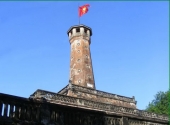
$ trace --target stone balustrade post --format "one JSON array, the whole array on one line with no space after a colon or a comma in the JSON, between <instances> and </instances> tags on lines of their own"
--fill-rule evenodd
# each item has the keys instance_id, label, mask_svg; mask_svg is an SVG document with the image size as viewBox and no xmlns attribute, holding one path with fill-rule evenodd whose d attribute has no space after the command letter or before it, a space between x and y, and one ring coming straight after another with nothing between
<instances>
[{"instance_id":1,"label":"stone balustrade post","mask_svg":"<svg viewBox=\"0 0 170 125\"><path fill-rule=\"evenodd\" d=\"M25 106L23 106L25 105L21 106L21 113L20 118L23 120L25 120L25 112L26 114L25 110Z\"/></svg>"},{"instance_id":2,"label":"stone balustrade post","mask_svg":"<svg viewBox=\"0 0 170 125\"><path fill-rule=\"evenodd\" d=\"M43 104L41 104L40 107L40 119L41 123L46 124L48 124L50 121L50 116L51 118L50 114L51 116L49 106L45 103Z\"/></svg>"},{"instance_id":3,"label":"stone balustrade post","mask_svg":"<svg viewBox=\"0 0 170 125\"><path fill-rule=\"evenodd\" d=\"M2 110L3 104L4 103L0 102L0 116L2 116Z\"/></svg>"},{"instance_id":4,"label":"stone balustrade post","mask_svg":"<svg viewBox=\"0 0 170 125\"><path fill-rule=\"evenodd\" d=\"M37 108L36 117L36 121L40 121L40 110L38 106Z\"/></svg>"},{"instance_id":5,"label":"stone balustrade post","mask_svg":"<svg viewBox=\"0 0 170 125\"><path fill-rule=\"evenodd\" d=\"M8 104L6 103L4 103L4 116L7 117L8 109Z\"/></svg>"},{"instance_id":6,"label":"stone balustrade post","mask_svg":"<svg viewBox=\"0 0 170 125\"><path fill-rule=\"evenodd\" d=\"M127 117L122 117L121 120L122 124L120 125L130 125Z\"/></svg>"},{"instance_id":7,"label":"stone balustrade post","mask_svg":"<svg viewBox=\"0 0 170 125\"><path fill-rule=\"evenodd\" d=\"M9 117L11 118L15 117L13 116L14 114L14 106L15 105L11 104L10 105Z\"/></svg>"},{"instance_id":8,"label":"stone balustrade post","mask_svg":"<svg viewBox=\"0 0 170 125\"><path fill-rule=\"evenodd\" d=\"M51 113L51 120L54 121L55 121L55 111L52 110Z\"/></svg>"},{"instance_id":9,"label":"stone balustrade post","mask_svg":"<svg viewBox=\"0 0 170 125\"><path fill-rule=\"evenodd\" d=\"M18 119L19 117L19 106L17 105L15 105L15 118Z\"/></svg>"},{"instance_id":10,"label":"stone balustrade post","mask_svg":"<svg viewBox=\"0 0 170 125\"><path fill-rule=\"evenodd\" d=\"M30 107L29 105L26 109L26 115L25 119L28 120L30 120L30 116L31 112Z\"/></svg>"},{"instance_id":11,"label":"stone balustrade post","mask_svg":"<svg viewBox=\"0 0 170 125\"><path fill-rule=\"evenodd\" d=\"M32 107L32 120L35 121L36 121L36 111L35 107Z\"/></svg>"}]
</instances>

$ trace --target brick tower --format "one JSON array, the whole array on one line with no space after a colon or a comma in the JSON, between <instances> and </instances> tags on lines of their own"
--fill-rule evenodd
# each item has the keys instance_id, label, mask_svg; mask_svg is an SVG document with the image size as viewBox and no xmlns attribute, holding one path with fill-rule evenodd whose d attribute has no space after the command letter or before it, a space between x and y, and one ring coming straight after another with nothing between
<instances>
[{"instance_id":1,"label":"brick tower","mask_svg":"<svg viewBox=\"0 0 170 125\"><path fill-rule=\"evenodd\" d=\"M67 33L68 34L71 47L70 67L70 78L69 78L72 84L76 85L93 89L95 89L95 85L93 72L91 56L90 51L90 47L92 32L91 28L88 27L84 25L75 25L70 28Z\"/></svg>"},{"instance_id":2,"label":"brick tower","mask_svg":"<svg viewBox=\"0 0 170 125\"><path fill-rule=\"evenodd\" d=\"M118 95L101 91L96 89L95 85L91 58L90 51L90 47L92 32L91 28L88 27L84 25L75 25L70 28L67 33L68 34L71 47L70 72L69 84L57 93L60 94L65 95L70 97L74 97L98 102L103 103L115 105L125 107L136 109L136 102L134 97L131 98ZM84 105L85 105L84 101L83 103L78 101L79 104ZM91 105L91 103L86 103L89 105Z\"/></svg>"}]
</instances>

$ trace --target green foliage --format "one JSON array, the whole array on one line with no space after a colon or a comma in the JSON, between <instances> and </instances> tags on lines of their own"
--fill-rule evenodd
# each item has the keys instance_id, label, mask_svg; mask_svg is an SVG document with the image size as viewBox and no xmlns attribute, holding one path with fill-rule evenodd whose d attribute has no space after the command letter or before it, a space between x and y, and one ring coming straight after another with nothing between
<instances>
[{"instance_id":1,"label":"green foliage","mask_svg":"<svg viewBox=\"0 0 170 125\"><path fill-rule=\"evenodd\" d=\"M170 109L169 105L170 99L170 91L164 92L161 91L159 92L155 95L154 101L153 99L151 103L150 101L149 104L146 109L146 111L151 112L153 112L159 114L165 114L170 115Z\"/></svg>"}]
</instances>

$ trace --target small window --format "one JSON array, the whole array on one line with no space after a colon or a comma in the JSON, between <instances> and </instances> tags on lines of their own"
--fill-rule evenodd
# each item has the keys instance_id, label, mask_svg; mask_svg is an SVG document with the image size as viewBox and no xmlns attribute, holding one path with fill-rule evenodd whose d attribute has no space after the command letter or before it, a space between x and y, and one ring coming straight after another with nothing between
<instances>
[{"instance_id":1,"label":"small window","mask_svg":"<svg viewBox=\"0 0 170 125\"><path fill-rule=\"evenodd\" d=\"M77 46L80 46L80 43L77 43Z\"/></svg>"},{"instance_id":2,"label":"small window","mask_svg":"<svg viewBox=\"0 0 170 125\"><path fill-rule=\"evenodd\" d=\"M86 67L89 68L90 68L90 65L86 64Z\"/></svg>"},{"instance_id":3,"label":"small window","mask_svg":"<svg viewBox=\"0 0 170 125\"><path fill-rule=\"evenodd\" d=\"M78 72L81 72L80 68L79 70L78 68Z\"/></svg>"},{"instance_id":4,"label":"small window","mask_svg":"<svg viewBox=\"0 0 170 125\"><path fill-rule=\"evenodd\" d=\"M74 47L72 47L71 50L72 52L74 49Z\"/></svg>"},{"instance_id":5,"label":"small window","mask_svg":"<svg viewBox=\"0 0 170 125\"><path fill-rule=\"evenodd\" d=\"M76 51L79 53L80 53L80 50Z\"/></svg>"},{"instance_id":6,"label":"small window","mask_svg":"<svg viewBox=\"0 0 170 125\"><path fill-rule=\"evenodd\" d=\"M87 29L84 29L84 32L87 33Z\"/></svg>"},{"instance_id":7,"label":"small window","mask_svg":"<svg viewBox=\"0 0 170 125\"><path fill-rule=\"evenodd\" d=\"M80 59L77 59L77 62L80 62Z\"/></svg>"},{"instance_id":8,"label":"small window","mask_svg":"<svg viewBox=\"0 0 170 125\"><path fill-rule=\"evenodd\" d=\"M80 28L77 28L76 31L77 33L80 32Z\"/></svg>"},{"instance_id":9,"label":"small window","mask_svg":"<svg viewBox=\"0 0 170 125\"><path fill-rule=\"evenodd\" d=\"M88 78L91 79L91 77L92 76L88 75Z\"/></svg>"}]
</instances>

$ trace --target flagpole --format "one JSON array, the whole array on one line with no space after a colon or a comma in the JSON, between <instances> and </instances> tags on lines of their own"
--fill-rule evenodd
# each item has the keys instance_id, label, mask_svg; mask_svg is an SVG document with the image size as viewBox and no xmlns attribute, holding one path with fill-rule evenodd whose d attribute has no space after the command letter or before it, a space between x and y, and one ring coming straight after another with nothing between
<instances>
[{"instance_id":1,"label":"flagpole","mask_svg":"<svg viewBox=\"0 0 170 125\"><path fill-rule=\"evenodd\" d=\"M79 17L79 26L80 24L80 15Z\"/></svg>"},{"instance_id":2,"label":"flagpole","mask_svg":"<svg viewBox=\"0 0 170 125\"><path fill-rule=\"evenodd\" d=\"M79 24L80 26L80 21L79 10L79 3L78 6L78 12Z\"/></svg>"}]
</instances>

